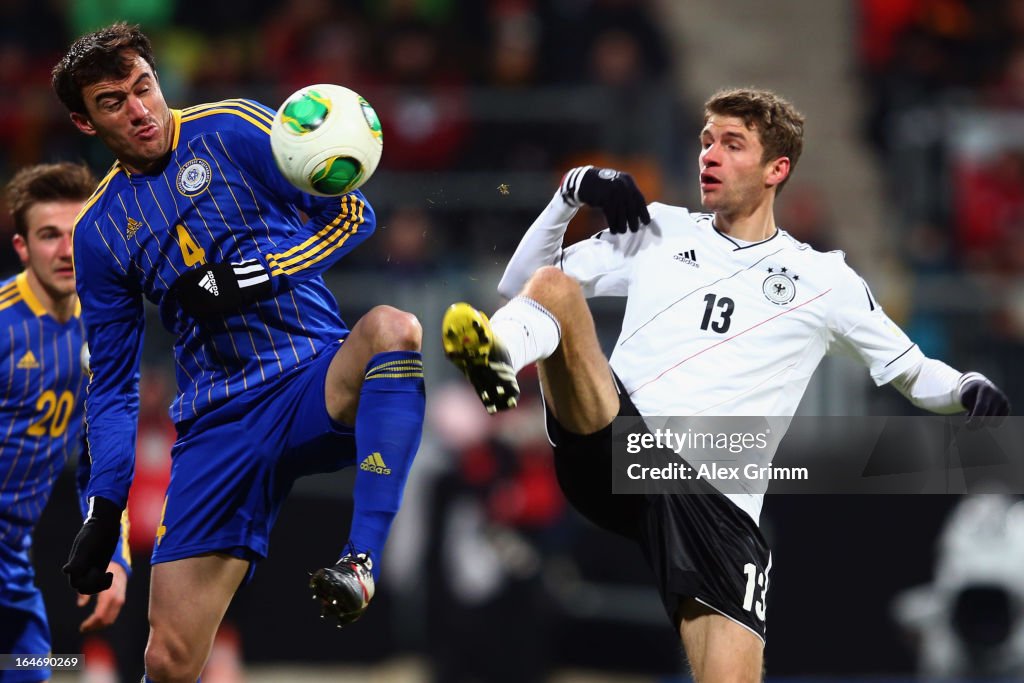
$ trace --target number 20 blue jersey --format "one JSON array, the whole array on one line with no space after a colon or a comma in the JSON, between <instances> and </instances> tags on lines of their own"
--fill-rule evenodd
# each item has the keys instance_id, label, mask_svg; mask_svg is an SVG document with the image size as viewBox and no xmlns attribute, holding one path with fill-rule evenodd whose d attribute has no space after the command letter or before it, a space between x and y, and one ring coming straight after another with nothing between
<instances>
[{"instance_id":1,"label":"number 20 blue jersey","mask_svg":"<svg viewBox=\"0 0 1024 683\"><path fill-rule=\"evenodd\" d=\"M170 409L175 422L188 421L242 392L282 374L348 333L320 273L370 235L376 226L373 210L359 191L339 197L315 197L297 190L282 177L273 160L268 136L274 111L249 100L229 100L173 111L172 149L166 167L150 175L132 174L118 162L102 180L75 223L74 248L76 276L94 369L86 404L86 427L94 468L87 495L101 495L123 506L131 479L138 400L138 377L144 320L143 297L160 306L161 320L174 333L178 394ZM268 269L275 296L228 315L192 321L166 293L184 271L206 262L235 262L256 257Z\"/></svg>"},{"instance_id":2,"label":"number 20 blue jersey","mask_svg":"<svg viewBox=\"0 0 1024 683\"><path fill-rule=\"evenodd\" d=\"M62 324L47 313L28 285L27 276L23 273L0 284L0 387L0 438L0 541L15 551L25 550L30 544L30 535L45 506L56 479L68 458L79 450L85 377L82 361L84 338L81 318L76 314Z\"/></svg>"},{"instance_id":3,"label":"number 20 blue jersey","mask_svg":"<svg viewBox=\"0 0 1024 683\"><path fill-rule=\"evenodd\" d=\"M32 532L68 459L79 453L82 443L83 398L86 379L83 322L78 311L63 324L49 314L31 289L24 272L0 284L0 369L0 531L0 543L22 560L11 563L0 562L0 585L11 586L18 580L29 576L27 553L32 541ZM89 474L88 459L79 455L77 479L81 491ZM115 557L127 570L130 566L130 559L123 533ZM10 553L0 552L0 557L13 557ZM84 512L86 503L79 501Z\"/></svg>"}]
</instances>

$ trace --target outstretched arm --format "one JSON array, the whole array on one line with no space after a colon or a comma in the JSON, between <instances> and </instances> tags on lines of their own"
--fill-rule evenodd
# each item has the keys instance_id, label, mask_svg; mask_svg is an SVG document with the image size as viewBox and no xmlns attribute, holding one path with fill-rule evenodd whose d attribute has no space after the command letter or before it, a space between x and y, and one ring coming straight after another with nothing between
<instances>
[{"instance_id":1,"label":"outstretched arm","mask_svg":"<svg viewBox=\"0 0 1024 683\"><path fill-rule=\"evenodd\" d=\"M974 372L961 373L942 362L931 358L923 358L920 363L908 369L891 381L892 385L915 405L923 409L940 414L950 414L968 411L968 423L977 418L1002 417L1009 414L1010 406L1008 399L1002 390L980 373Z\"/></svg>"},{"instance_id":2,"label":"outstretched arm","mask_svg":"<svg viewBox=\"0 0 1024 683\"><path fill-rule=\"evenodd\" d=\"M498 286L498 292L509 300L520 292L528 279L542 266L557 265L581 282L585 287L621 265L614 246L615 242L628 240L629 233L636 233L641 223L648 224L651 220L644 197L629 174L586 166L572 169L565 174L555 195L527 231L509 262ZM567 226L583 203L604 210L609 228L592 239L563 250L562 243ZM615 291L600 291L596 294L619 294ZM596 295L592 290L587 295ZM605 241L598 242L603 235Z\"/></svg>"},{"instance_id":3,"label":"outstretched arm","mask_svg":"<svg viewBox=\"0 0 1024 683\"><path fill-rule=\"evenodd\" d=\"M841 252L828 255L836 259L835 268L838 276L835 291L835 303L830 307L829 326L835 335L834 342L861 360L869 369L877 385L890 383L916 406L936 413L949 414L968 411L969 419L1006 416L1009 412L1009 400L997 386L978 372L961 373L944 363L927 357L883 311L865 282L843 262Z\"/></svg>"},{"instance_id":4,"label":"outstretched arm","mask_svg":"<svg viewBox=\"0 0 1024 683\"><path fill-rule=\"evenodd\" d=\"M498 285L498 292L507 299L512 299L521 291L529 278L541 267L558 264L562 253L562 241L568 225L577 212L578 208L570 206L563 200L559 192L551 200L524 235L510 260Z\"/></svg>"}]
</instances>

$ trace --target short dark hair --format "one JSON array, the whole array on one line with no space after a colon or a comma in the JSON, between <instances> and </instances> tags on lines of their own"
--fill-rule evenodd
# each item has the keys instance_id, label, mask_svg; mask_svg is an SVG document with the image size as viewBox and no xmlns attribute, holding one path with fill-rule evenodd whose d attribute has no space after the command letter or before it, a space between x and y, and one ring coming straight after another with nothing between
<instances>
[{"instance_id":1,"label":"short dark hair","mask_svg":"<svg viewBox=\"0 0 1024 683\"><path fill-rule=\"evenodd\" d=\"M79 37L70 47L65 55L52 70L52 85L59 99L70 112L84 114L86 110L82 94L82 88L104 80L127 77L131 72L135 55L142 57L155 71L155 61L150 40L141 30L139 26L120 22Z\"/></svg>"},{"instance_id":2,"label":"short dark hair","mask_svg":"<svg viewBox=\"0 0 1024 683\"><path fill-rule=\"evenodd\" d=\"M41 203L57 201L84 201L90 197L96 188L97 182L89 168L82 164L66 162L42 164L25 167L18 172L6 186L6 201L8 209L13 218L16 233L27 239L27 229L26 214L34 206Z\"/></svg>"},{"instance_id":3,"label":"short dark hair","mask_svg":"<svg viewBox=\"0 0 1024 683\"><path fill-rule=\"evenodd\" d=\"M740 118L748 128L758 131L763 149L762 163L784 156L790 159L790 174L801 156L803 144L804 116L789 102L771 91L753 88L735 88L718 91L705 104L704 122L714 115ZM788 177L777 187L778 192L788 181Z\"/></svg>"}]
</instances>

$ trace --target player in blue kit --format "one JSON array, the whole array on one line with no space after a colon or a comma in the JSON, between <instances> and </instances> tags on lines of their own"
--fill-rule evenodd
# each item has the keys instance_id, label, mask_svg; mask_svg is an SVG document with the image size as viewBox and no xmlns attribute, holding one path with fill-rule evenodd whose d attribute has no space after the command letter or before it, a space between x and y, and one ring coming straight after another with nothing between
<instances>
[{"instance_id":1,"label":"player in blue kit","mask_svg":"<svg viewBox=\"0 0 1024 683\"><path fill-rule=\"evenodd\" d=\"M358 618L372 597L381 553L421 436L424 407L420 325L413 315L382 305L371 310L349 331L320 274L374 232L374 211L360 192L328 198L305 195L287 182L275 167L268 136L274 111L251 100L229 100L177 110L169 109L161 93L150 42L138 28L118 23L77 39L53 71L53 85L79 131L103 141L117 159L75 223L74 257L93 370L86 408L86 428L94 466L87 493L93 510L76 539L65 570L73 587L92 594L110 584L105 572L131 480L138 396L137 384L143 327L143 297L158 305L164 325L174 333L178 394L170 409L178 431L164 515L154 547L146 669L150 681L195 682L209 654L214 635L235 590L252 574L254 562L267 555L268 537L282 501L298 476L357 465L352 527L340 561L313 574L312 590L342 625Z\"/></svg>"},{"instance_id":2,"label":"player in blue kit","mask_svg":"<svg viewBox=\"0 0 1024 683\"><path fill-rule=\"evenodd\" d=\"M52 650L43 597L35 585L30 556L32 533L66 460L80 450L87 356L71 258L71 236L74 218L97 184L87 167L69 163L30 166L17 173L6 188L7 205L15 225L14 247L25 269L0 285L0 381L5 390L0 400L0 577L0 653L45 656ZM112 624L123 604L130 563L126 545L115 539L117 548L105 568L114 577L113 589L98 596L94 610L80 627L84 633ZM0 672L0 683L48 680L51 671L40 669ZM79 455L79 482L88 477L88 457ZM83 606L89 597L80 595L79 604Z\"/></svg>"}]
</instances>

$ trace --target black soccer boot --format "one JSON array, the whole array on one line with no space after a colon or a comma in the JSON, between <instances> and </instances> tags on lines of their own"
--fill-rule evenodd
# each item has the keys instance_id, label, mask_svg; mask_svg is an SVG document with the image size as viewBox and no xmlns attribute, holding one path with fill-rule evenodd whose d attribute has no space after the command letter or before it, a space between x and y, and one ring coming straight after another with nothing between
<instances>
[{"instance_id":1,"label":"black soccer boot","mask_svg":"<svg viewBox=\"0 0 1024 683\"><path fill-rule=\"evenodd\" d=\"M343 555L333 567L317 569L312 575L309 583L314 599L319 599L322 605L321 618L325 618L329 615L338 618L338 629L360 618L374 595L375 585L372 573L372 559L365 553Z\"/></svg>"}]
</instances>

